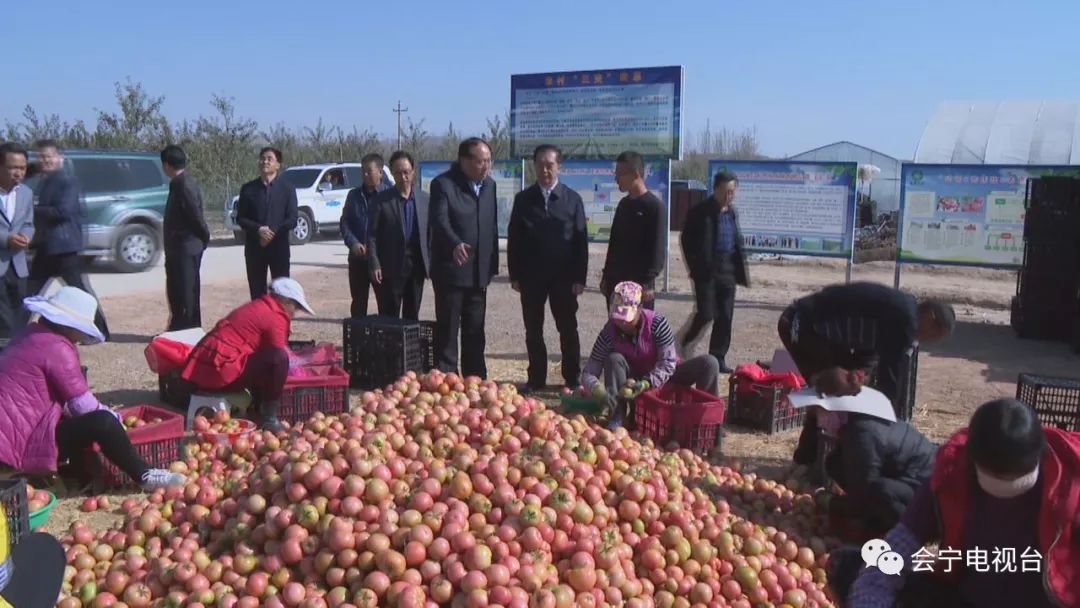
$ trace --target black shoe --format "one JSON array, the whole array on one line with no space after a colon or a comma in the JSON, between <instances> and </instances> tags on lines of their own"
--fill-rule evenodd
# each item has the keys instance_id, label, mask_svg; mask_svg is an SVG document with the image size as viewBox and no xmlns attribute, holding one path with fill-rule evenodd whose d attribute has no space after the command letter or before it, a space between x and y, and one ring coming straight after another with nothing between
<instances>
[{"instance_id":1,"label":"black shoe","mask_svg":"<svg viewBox=\"0 0 1080 608\"><path fill-rule=\"evenodd\" d=\"M530 383L526 383L518 386L518 393L524 396L531 395L545 390L546 386L542 385L538 385Z\"/></svg>"}]
</instances>

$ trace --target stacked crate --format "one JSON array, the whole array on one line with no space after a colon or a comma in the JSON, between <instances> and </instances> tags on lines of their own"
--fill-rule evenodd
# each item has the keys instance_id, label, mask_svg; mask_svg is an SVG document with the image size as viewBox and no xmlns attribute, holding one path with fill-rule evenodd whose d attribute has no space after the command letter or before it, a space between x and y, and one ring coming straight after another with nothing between
<instances>
[{"instance_id":1,"label":"stacked crate","mask_svg":"<svg viewBox=\"0 0 1080 608\"><path fill-rule=\"evenodd\" d=\"M1025 244L1023 265L1017 277L1017 293L1012 303L1011 325L1020 338L1071 342L1074 346L1080 344L1080 254L1080 179L1053 176L1030 180L1028 185L1024 233Z\"/></svg>"}]
</instances>

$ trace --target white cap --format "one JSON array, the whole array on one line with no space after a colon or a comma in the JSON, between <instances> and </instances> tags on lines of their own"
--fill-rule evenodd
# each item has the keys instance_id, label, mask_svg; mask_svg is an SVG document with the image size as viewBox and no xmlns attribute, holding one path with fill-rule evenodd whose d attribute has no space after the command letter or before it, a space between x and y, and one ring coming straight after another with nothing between
<instances>
[{"instance_id":1,"label":"white cap","mask_svg":"<svg viewBox=\"0 0 1080 608\"><path fill-rule=\"evenodd\" d=\"M63 286L56 289L54 283L54 287L48 295L37 295L24 299L24 305L31 313L40 315L52 322L81 332L95 342L104 342L105 338L102 333L95 325L94 321L98 308L97 300L90 294L80 289L69 286Z\"/></svg>"},{"instance_id":2,"label":"white cap","mask_svg":"<svg viewBox=\"0 0 1080 608\"><path fill-rule=\"evenodd\" d=\"M270 292L277 295L293 300L295 302L309 314L314 315L315 313L307 302L305 296L304 291L300 284L293 279L286 277L280 277L272 281L270 285Z\"/></svg>"}]
</instances>

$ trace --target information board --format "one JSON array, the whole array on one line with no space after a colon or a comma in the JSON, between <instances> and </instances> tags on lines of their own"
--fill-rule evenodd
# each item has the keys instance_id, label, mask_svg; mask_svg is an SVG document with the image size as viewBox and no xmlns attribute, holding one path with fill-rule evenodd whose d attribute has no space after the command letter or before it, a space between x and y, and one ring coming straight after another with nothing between
<instances>
[{"instance_id":1,"label":"information board","mask_svg":"<svg viewBox=\"0 0 1080 608\"><path fill-rule=\"evenodd\" d=\"M709 163L709 185L718 171L726 170L736 174L739 183L734 203L738 211L745 249L749 251L827 257L850 257L852 252L857 169L857 163L835 163L780 161L737 161L715 160Z\"/></svg>"},{"instance_id":2,"label":"information board","mask_svg":"<svg viewBox=\"0 0 1080 608\"><path fill-rule=\"evenodd\" d=\"M904 164L902 169L900 234L898 260L905 263L936 263L1010 268L1022 266L1024 253L1023 238L1026 190L1029 179L1050 175L1064 175L1080 177L1080 167L925 164Z\"/></svg>"},{"instance_id":3,"label":"information board","mask_svg":"<svg viewBox=\"0 0 1080 608\"><path fill-rule=\"evenodd\" d=\"M522 160L499 160L492 163L491 177L496 182L498 234L500 238L507 238L509 219L514 197L522 188L524 167ZM431 181L439 175L449 170L452 163L448 161L421 161L419 165L419 171L421 190L429 194Z\"/></svg>"},{"instance_id":4,"label":"information board","mask_svg":"<svg viewBox=\"0 0 1080 608\"><path fill-rule=\"evenodd\" d=\"M681 99L683 72L682 66L670 66L511 75L511 156L523 158L531 157L535 146L546 143L558 145L566 158L593 159L613 159L623 151L634 150L645 157L681 158Z\"/></svg>"},{"instance_id":5,"label":"information board","mask_svg":"<svg viewBox=\"0 0 1080 608\"><path fill-rule=\"evenodd\" d=\"M588 234L591 241L605 242L609 240L611 227L617 205L626 194L620 192L615 179L615 161L602 161L568 160L561 163L559 181L579 193L582 198L586 214ZM646 187L660 198L666 209L670 209L669 201L670 181L670 161L646 161L645 176Z\"/></svg>"}]
</instances>

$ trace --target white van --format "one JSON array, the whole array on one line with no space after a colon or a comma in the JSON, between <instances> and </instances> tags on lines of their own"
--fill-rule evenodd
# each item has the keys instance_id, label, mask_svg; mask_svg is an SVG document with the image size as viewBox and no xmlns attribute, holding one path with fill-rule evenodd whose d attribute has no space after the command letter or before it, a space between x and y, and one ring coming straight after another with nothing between
<instances>
[{"instance_id":1,"label":"white van","mask_svg":"<svg viewBox=\"0 0 1080 608\"><path fill-rule=\"evenodd\" d=\"M360 163L325 163L289 167L282 171L280 176L296 188L298 203L298 220L290 238L291 244L300 245L307 243L318 233L327 231L337 232L346 197L350 189L362 186L362 167ZM244 244L245 236L236 219L236 206L239 196L234 196L225 204L225 227L233 233L237 244ZM383 167L384 183L390 185L395 184L388 167Z\"/></svg>"}]
</instances>

